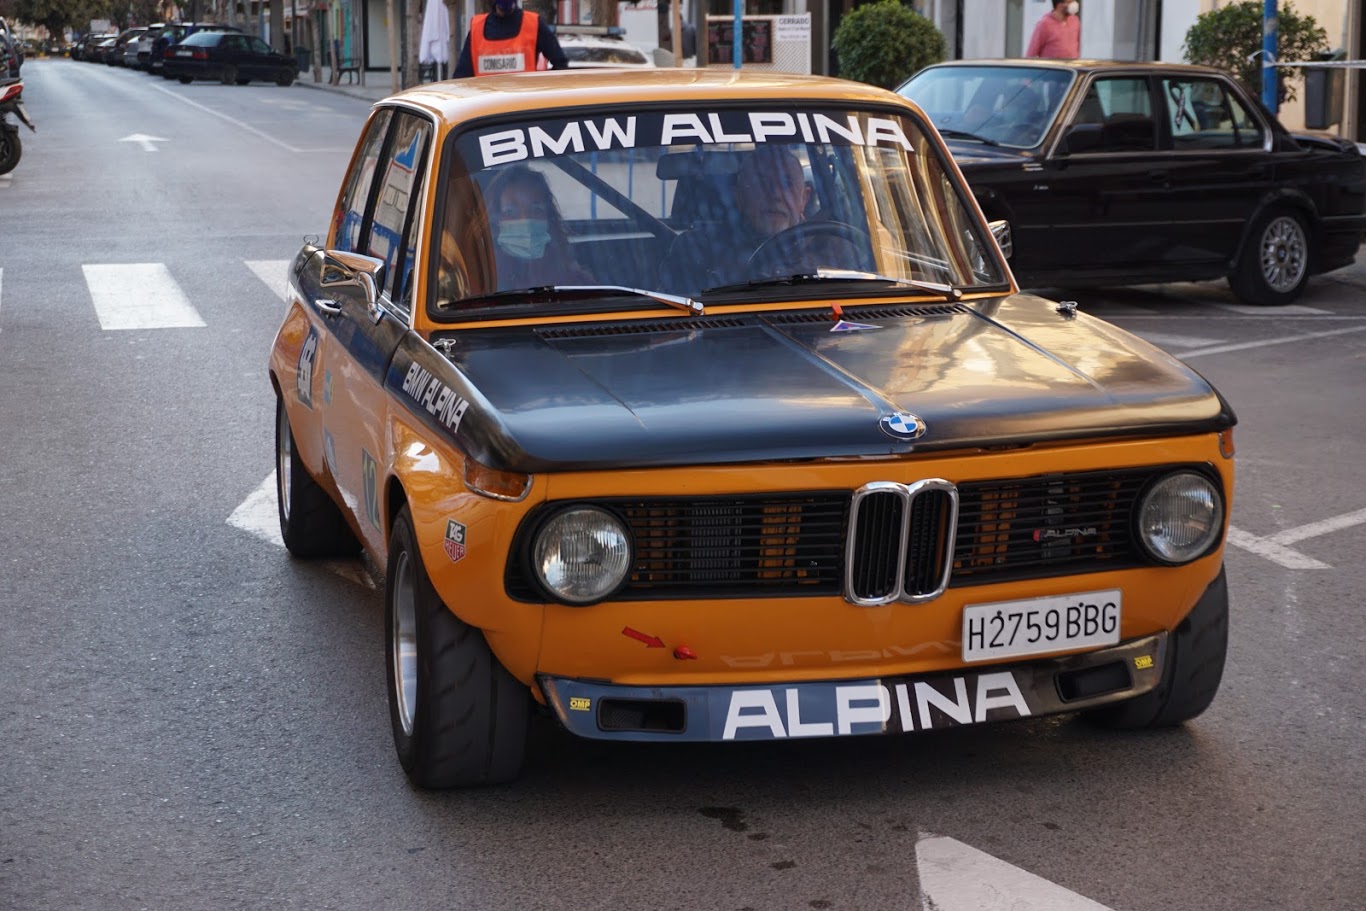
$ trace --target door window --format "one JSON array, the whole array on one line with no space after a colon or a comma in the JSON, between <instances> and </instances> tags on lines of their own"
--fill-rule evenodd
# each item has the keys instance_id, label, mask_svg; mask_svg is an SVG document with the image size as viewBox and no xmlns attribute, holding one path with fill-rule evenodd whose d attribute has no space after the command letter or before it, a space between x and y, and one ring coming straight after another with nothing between
<instances>
[{"instance_id":1,"label":"door window","mask_svg":"<svg viewBox=\"0 0 1366 911\"><path fill-rule=\"evenodd\" d=\"M374 206L372 224L365 242L365 252L385 261L391 301L402 302L409 297L409 283L416 254L413 242L416 221L422 207L421 184L432 128L429 122L414 114L400 112L395 115L391 138L379 163L378 197Z\"/></svg>"},{"instance_id":2,"label":"door window","mask_svg":"<svg viewBox=\"0 0 1366 911\"><path fill-rule=\"evenodd\" d=\"M1100 126L1085 148L1086 152L1136 152L1155 151L1157 147L1157 132L1147 78L1141 77L1112 77L1097 80L1090 86L1074 121L1074 125Z\"/></svg>"},{"instance_id":3,"label":"door window","mask_svg":"<svg viewBox=\"0 0 1366 911\"><path fill-rule=\"evenodd\" d=\"M333 248L346 252L359 252L361 240L371 211L370 203L374 176L392 113L390 109L382 109L376 113L370 122L345 182L343 193L339 198L333 215L334 237Z\"/></svg>"},{"instance_id":4,"label":"door window","mask_svg":"<svg viewBox=\"0 0 1366 911\"><path fill-rule=\"evenodd\" d=\"M260 55L268 55L272 53L271 48L263 41L259 38L253 37L249 39L250 49L253 53Z\"/></svg>"},{"instance_id":5,"label":"door window","mask_svg":"<svg viewBox=\"0 0 1366 911\"><path fill-rule=\"evenodd\" d=\"M1167 119L1171 129L1174 150L1234 148L1262 148L1265 140L1263 128L1245 104L1220 80L1203 78L1162 79L1163 96Z\"/></svg>"}]
</instances>

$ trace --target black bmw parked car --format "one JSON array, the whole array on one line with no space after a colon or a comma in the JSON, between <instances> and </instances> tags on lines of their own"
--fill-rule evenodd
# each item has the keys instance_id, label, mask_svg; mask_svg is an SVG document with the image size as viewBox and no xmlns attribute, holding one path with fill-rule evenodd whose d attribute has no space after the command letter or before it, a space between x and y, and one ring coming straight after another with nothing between
<instances>
[{"instance_id":1,"label":"black bmw parked car","mask_svg":"<svg viewBox=\"0 0 1366 911\"><path fill-rule=\"evenodd\" d=\"M297 74L297 63L294 58L275 52L260 38L235 33L203 31L187 37L168 52L165 58L166 74L185 83L198 79L218 79L223 83L244 85L253 80L271 80L282 86L291 85Z\"/></svg>"},{"instance_id":2,"label":"black bmw parked car","mask_svg":"<svg viewBox=\"0 0 1366 911\"><path fill-rule=\"evenodd\" d=\"M1215 69L1187 64L1031 60L956 61L923 69L897 90L920 105L946 140L988 219L1009 223L1011 265L1021 286L1118 285L1227 277L1236 295L1249 303L1287 304L1301 295L1309 276L1351 264L1366 230L1366 162L1354 143L1328 136L1290 133L1231 76Z\"/></svg>"}]
</instances>

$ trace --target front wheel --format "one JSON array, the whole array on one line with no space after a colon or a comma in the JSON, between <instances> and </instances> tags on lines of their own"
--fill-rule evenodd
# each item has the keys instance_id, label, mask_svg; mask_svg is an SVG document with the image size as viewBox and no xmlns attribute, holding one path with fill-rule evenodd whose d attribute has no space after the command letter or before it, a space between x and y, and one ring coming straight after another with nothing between
<instances>
[{"instance_id":1,"label":"front wheel","mask_svg":"<svg viewBox=\"0 0 1366 911\"><path fill-rule=\"evenodd\" d=\"M431 789L487 785L511 781L521 772L530 714L529 691L507 672L492 653L481 631L464 623L441 601L424 567L408 506L403 506L393 522L386 576L385 613L388 687L392 730L399 761L414 786Z\"/></svg>"},{"instance_id":2,"label":"front wheel","mask_svg":"<svg viewBox=\"0 0 1366 911\"><path fill-rule=\"evenodd\" d=\"M232 85L237 81L238 77L237 69L234 65L228 64L223 67L220 77L222 85Z\"/></svg>"},{"instance_id":3,"label":"front wheel","mask_svg":"<svg viewBox=\"0 0 1366 911\"><path fill-rule=\"evenodd\" d=\"M277 502L282 539L292 555L303 558L348 557L359 553L360 544L348 525L340 509L328 494L308 472L295 447L287 412L282 398L277 398L276 457Z\"/></svg>"},{"instance_id":4,"label":"front wheel","mask_svg":"<svg viewBox=\"0 0 1366 911\"><path fill-rule=\"evenodd\" d=\"M179 80L181 84L191 84L193 80L188 76L180 76Z\"/></svg>"},{"instance_id":5,"label":"front wheel","mask_svg":"<svg viewBox=\"0 0 1366 911\"><path fill-rule=\"evenodd\" d=\"M293 69L285 68L280 70L276 77L276 82L278 86L287 87L291 85L296 77Z\"/></svg>"},{"instance_id":6,"label":"front wheel","mask_svg":"<svg viewBox=\"0 0 1366 911\"><path fill-rule=\"evenodd\" d=\"M1312 256L1311 237L1304 216L1290 209L1278 208L1265 213L1257 218L1240 253L1229 283L1236 296L1248 303L1256 305L1276 306L1289 304L1299 297L1308 281Z\"/></svg>"},{"instance_id":7,"label":"front wheel","mask_svg":"<svg viewBox=\"0 0 1366 911\"><path fill-rule=\"evenodd\" d=\"M16 167L22 157L22 144L17 130L13 131L0 127L0 175L9 173Z\"/></svg>"},{"instance_id":8,"label":"front wheel","mask_svg":"<svg viewBox=\"0 0 1366 911\"><path fill-rule=\"evenodd\" d=\"M1227 651L1228 623L1228 598L1226 576L1222 570L1195 607L1168 638L1167 653L1161 680L1154 690L1133 699L1086 712L1089 719L1103 726L1120 729L1156 728L1176 725L1199 715L1211 704L1221 682Z\"/></svg>"}]
</instances>

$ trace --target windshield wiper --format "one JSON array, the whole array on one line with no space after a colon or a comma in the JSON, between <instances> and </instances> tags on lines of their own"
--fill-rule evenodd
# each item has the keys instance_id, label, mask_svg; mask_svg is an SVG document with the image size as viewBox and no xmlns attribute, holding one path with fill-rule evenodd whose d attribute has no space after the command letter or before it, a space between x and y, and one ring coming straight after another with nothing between
<instances>
[{"instance_id":1,"label":"windshield wiper","mask_svg":"<svg viewBox=\"0 0 1366 911\"><path fill-rule=\"evenodd\" d=\"M956 301L962 298L962 290L952 285L909 279L904 279L868 272L852 270L821 269L813 273L799 273L786 276L755 280L704 289L703 293L721 293L750 290L776 286L788 286L811 283L860 281L883 283L943 294L946 300Z\"/></svg>"},{"instance_id":2,"label":"windshield wiper","mask_svg":"<svg viewBox=\"0 0 1366 911\"><path fill-rule=\"evenodd\" d=\"M546 285L517 289L511 289L476 295L456 300L440 300L437 305L439 309L447 309L479 303L503 300L517 300L545 295L560 294L570 294L585 296L596 294L626 295L645 298L696 315L704 315L703 304L690 298L651 290L615 285Z\"/></svg>"},{"instance_id":3,"label":"windshield wiper","mask_svg":"<svg viewBox=\"0 0 1366 911\"><path fill-rule=\"evenodd\" d=\"M938 128L938 132L945 138L956 138L973 140L989 146L997 147L1001 144L994 140L968 131L950 128Z\"/></svg>"}]
</instances>

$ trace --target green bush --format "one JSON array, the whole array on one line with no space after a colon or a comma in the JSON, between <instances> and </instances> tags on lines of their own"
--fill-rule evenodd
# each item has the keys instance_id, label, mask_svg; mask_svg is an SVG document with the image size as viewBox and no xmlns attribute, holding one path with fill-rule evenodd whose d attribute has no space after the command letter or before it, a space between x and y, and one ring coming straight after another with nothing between
<instances>
[{"instance_id":1,"label":"green bush","mask_svg":"<svg viewBox=\"0 0 1366 911\"><path fill-rule=\"evenodd\" d=\"M943 36L929 20L895 0L878 0L853 10L842 17L832 41L839 65L839 75L847 79L893 89L924 67L945 60L946 44Z\"/></svg>"},{"instance_id":2,"label":"green bush","mask_svg":"<svg viewBox=\"0 0 1366 911\"><path fill-rule=\"evenodd\" d=\"M1261 96L1262 55L1256 53L1262 49L1263 27L1263 0L1242 0L1199 16L1187 33L1183 51L1188 62L1213 66L1230 72L1254 94ZM1292 62L1313 60L1315 53L1329 50L1326 31L1309 15L1300 16L1288 2L1278 9L1278 62ZM1279 96L1281 102L1295 99L1296 95L1293 83L1301 77L1300 71L1280 69Z\"/></svg>"}]
</instances>

